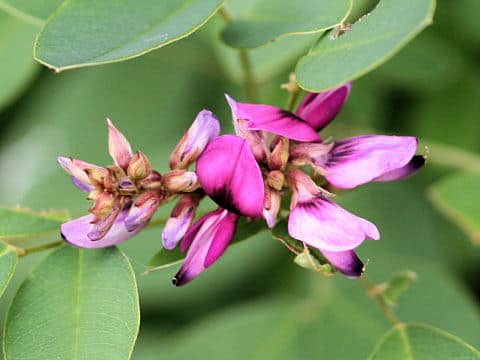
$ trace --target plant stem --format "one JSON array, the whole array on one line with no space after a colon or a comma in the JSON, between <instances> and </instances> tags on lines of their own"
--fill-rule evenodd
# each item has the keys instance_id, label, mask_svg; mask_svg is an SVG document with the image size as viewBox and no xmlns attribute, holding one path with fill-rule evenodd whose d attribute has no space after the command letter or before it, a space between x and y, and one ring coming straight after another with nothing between
<instances>
[{"instance_id":1,"label":"plant stem","mask_svg":"<svg viewBox=\"0 0 480 360\"><path fill-rule=\"evenodd\" d=\"M293 108L299 95L299 91L290 93L289 97L287 100L286 106L286 110L290 111L291 113L293 110Z\"/></svg>"},{"instance_id":2,"label":"plant stem","mask_svg":"<svg viewBox=\"0 0 480 360\"><path fill-rule=\"evenodd\" d=\"M390 308L386 303L381 295L377 290L376 286L373 282L369 280L365 274L359 278L360 283L366 288L368 296L373 298L375 300L386 317L394 326L401 324L401 322Z\"/></svg>"},{"instance_id":3,"label":"plant stem","mask_svg":"<svg viewBox=\"0 0 480 360\"><path fill-rule=\"evenodd\" d=\"M247 50L237 50L243 74L243 85L246 96L248 101L254 102L258 100L258 95L257 82L254 75L251 60L249 54ZM224 5L220 9L218 13L227 24L234 20L234 16L230 10Z\"/></svg>"},{"instance_id":4,"label":"plant stem","mask_svg":"<svg viewBox=\"0 0 480 360\"><path fill-rule=\"evenodd\" d=\"M249 53L245 50L239 50L239 56L243 72L243 84L247 100L252 102L256 102L258 98L258 94L256 82L251 63Z\"/></svg>"},{"instance_id":5,"label":"plant stem","mask_svg":"<svg viewBox=\"0 0 480 360\"><path fill-rule=\"evenodd\" d=\"M27 248L14 247L15 251L17 252L18 256L23 257L32 253L38 252L42 251L61 246L61 245L65 244L65 242L61 240L55 242L43 244L38 246Z\"/></svg>"}]
</instances>

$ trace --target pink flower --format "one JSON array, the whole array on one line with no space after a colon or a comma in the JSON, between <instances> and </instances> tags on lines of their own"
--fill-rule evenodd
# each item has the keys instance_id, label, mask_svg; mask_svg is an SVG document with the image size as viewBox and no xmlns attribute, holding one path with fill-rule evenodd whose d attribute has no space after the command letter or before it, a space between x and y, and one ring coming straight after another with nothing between
<instances>
[{"instance_id":1,"label":"pink flower","mask_svg":"<svg viewBox=\"0 0 480 360\"><path fill-rule=\"evenodd\" d=\"M218 260L225 251L233 238L239 216L222 208L218 209L207 214L195 223L188 231L183 239L181 247L182 251L188 250L186 258L181 268L173 279L173 285L180 286L186 284L192 280Z\"/></svg>"},{"instance_id":2,"label":"pink flower","mask_svg":"<svg viewBox=\"0 0 480 360\"><path fill-rule=\"evenodd\" d=\"M415 173L424 163L424 158L415 154L418 142L414 137L372 135L353 137L331 143L322 142L317 132L325 127L341 109L350 92L351 84L347 83L331 90L317 94L309 94L304 98L295 114L269 105L238 103L227 95L227 100L232 110L233 120L237 134L249 144L263 176L265 197L263 213L269 227L273 227L276 221L279 203L278 194L283 194L288 186L293 192L288 228L290 236L320 250L325 257L341 272L348 276L353 277L361 275L363 265L354 250L366 239L379 239L380 235L375 225L368 221L354 215L343 209L328 198L331 194L321 188L305 173L297 167L309 166L331 184L339 188L352 188L371 181L389 181L401 179ZM223 193L234 193L233 187L227 186ZM222 171L238 172L230 166ZM224 149L216 152L227 151L228 145L223 145ZM214 170L210 177L215 178ZM254 187L249 187L249 191L253 191ZM247 175L251 172L241 171ZM222 177L230 177L224 173Z\"/></svg>"}]
</instances>

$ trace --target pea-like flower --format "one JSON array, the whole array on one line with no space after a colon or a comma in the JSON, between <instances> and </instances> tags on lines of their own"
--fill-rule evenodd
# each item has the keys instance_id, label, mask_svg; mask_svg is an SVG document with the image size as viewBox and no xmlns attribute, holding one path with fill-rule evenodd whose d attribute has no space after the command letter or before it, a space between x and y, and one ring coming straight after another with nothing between
<instances>
[{"instance_id":1,"label":"pea-like flower","mask_svg":"<svg viewBox=\"0 0 480 360\"><path fill-rule=\"evenodd\" d=\"M179 151L178 162L173 170L163 175L152 169L150 161L145 154L140 151L134 154L128 141L122 133L108 120L109 135L108 148L114 164L106 167L102 167L71 158L59 157L58 162L71 176L73 183L81 190L88 193L88 199L94 201L94 205L89 209L89 214L61 225L61 234L65 241L75 246L85 248L97 248L111 246L122 242L134 236L146 226L160 205L177 197L194 199L189 203L198 204L197 199L202 197L201 192L197 193L199 185L195 173L182 168L182 164L187 166L199 156L210 139L218 135L219 129L218 121L209 111L203 111L197 116L195 132L189 131L184 138L184 142ZM189 228L184 223L184 233ZM178 210L179 215L184 210ZM190 220L193 219L194 209ZM170 221L170 231L172 226Z\"/></svg>"},{"instance_id":2,"label":"pea-like flower","mask_svg":"<svg viewBox=\"0 0 480 360\"><path fill-rule=\"evenodd\" d=\"M198 160L196 170L199 182L204 192L219 205L219 209L202 219L203 224L212 219L207 225L195 225L183 248L190 246L186 261L175 279L179 285L186 276L188 281L212 264L211 257L206 261L210 249L222 248L213 259L218 258L233 238L234 231L230 231L224 236L217 238L219 225L228 220L228 230L234 228L235 217L242 216L265 219L269 227L275 226L280 207L281 196L289 189L293 192L287 230L292 237L320 250L327 260L341 272L350 277L361 276L363 264L354 251L366 239L378 240L380 233L374 224L345 210L331 200L332 194L321 187L312 179L312 175L323 177L324 181L338 188L353 188L371 181L389 181L401 179L415 173L424 163L424 158L416 153L418 141L415 137L371 135L354 137L330 143L322 141L317 132L325 127L340 110L350 93L351 85L346 84L329 91L317 94L308 94L303 100L295 114L270 105L238 103L227 95L237 136L227 135L212 140ZM302 170L306 166L311 167L311 176ZM226 221L226 214L235 214Z\"/></svg>"}]
</instances>

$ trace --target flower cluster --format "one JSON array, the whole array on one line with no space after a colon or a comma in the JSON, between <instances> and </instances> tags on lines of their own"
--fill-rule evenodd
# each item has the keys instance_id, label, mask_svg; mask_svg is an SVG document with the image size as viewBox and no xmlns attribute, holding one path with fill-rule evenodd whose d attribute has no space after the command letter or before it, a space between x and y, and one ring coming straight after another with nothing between
<instances>
[{"instance_id":1,"label":"flower cluster","mask_svg":"<svg viewBox=\"0 0 480 360\"><path fill-rule=\"evenodd\" d=\"M134 156L126 139L109 122L110 134L109 146L115 165L102 168L73 159L59 158L59 163L72 175L73 183L89 194L89 198L95 201L91 214L62 225L63 238L74 245L84 247L109 246L127 239L142 229L161 203L180 197L163 231L163 247L173 249L181 242L181 250L187 253L184 263L172 281L177 285L182 285L190 281L215 262L225 251L233 239L239 217L265 220L268 227L273 229L279 215L282 196L291 196L288 218L288 232L291 237L319 250L338 271L349 277L359 277L363 270L363 264L354 251L365 239L378 240L381 235L374 224L347 211L332 200L331 188L351 189L371 181L393 181L409 176L424 165L424 157L416 154L418 142L416 137L372 135L358 136L330 142L323 141L318 133L336 116L349 96L351 85L346 84L319 94L308 93L294 113L269 105L241 103L226 95L232 114L236 135L220 135L220 126L215 116L207 110L202 111L174 150L170 159L171 171L162 176L151 169L150 162L140 151ZM217 203L218 208L193 223L196 208L205 194ZM195 172L189 171L189 166L196 162Z\"/></svg>"}]
</instances>

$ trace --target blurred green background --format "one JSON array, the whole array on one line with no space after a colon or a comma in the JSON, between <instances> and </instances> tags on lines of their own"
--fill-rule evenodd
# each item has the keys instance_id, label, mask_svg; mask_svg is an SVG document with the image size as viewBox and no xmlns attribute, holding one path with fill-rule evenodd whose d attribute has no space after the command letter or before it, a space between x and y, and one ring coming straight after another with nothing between
<instances>
[{"instance_id":1,"label":"blurred green background","mask_svg":"<svg viewBox=\"0 0 480 360\"><path fill-rule=\"evenodd\" d=\"M135 149L145 152L159 172L167 170L169 154L199 110L207 108L215 112L221 120L224 133L231 130L229 110L223 96L226 92L239 99L246 99L238 82L240 70L235 52L212 40L223 23L217 18L191 37L137 59L121 63L54 74L31 61L31 47L36 29L0 12L0 177L1 181L0 204L4 206L26 205L34 210L67 209L74 217L85 213L89 205L56 163L56 155L70 156L101 165L108 164L106 117L110 117L127 136ZM160 228L146 230L122 247L135 267L141 300L142 324L133 359L236 358L321 358L340 359L365 358L390 325L358 283L338 276L327 279L296 266L288 252L265 231L229 250L216 265L186 287L174 288L169 281L177 268L142 276L149 258L161 247ZM371 132L410 135L451 145L480 154L480 27L477 16L480 11L479 0L439 0L434 24L385 65L355 82L349 101L329 132L334 137ZM456 170L438 164L435 152L429 152L431 161L418 176L398 183L370 184L340 197L342 205L377 224L382 234L382 241L363 244L360 255L368 262L367 272L374 281L381 282L399 270L410 269L417 272L419 278L401 299L396 310L401 320L428 323L453 333L475 346L480 346L479 298L480 294L480 251L459 228L437 212L427 199L427 191L434 182ZM252 53L255 71L261 82L261 102L283 105L288 95L278 86L286 81L296 59L307 49L313 37L288 37ZM12 283L0 302L2 317L17 287L28 272L46 254L39 254L22 260ZM158 217L168 217L171 205L159 210ZM475 200L480 201L480 186Z\"/></svg>"}]
</instances>

